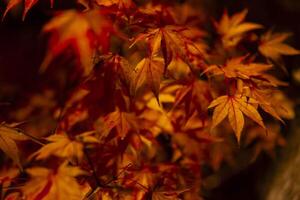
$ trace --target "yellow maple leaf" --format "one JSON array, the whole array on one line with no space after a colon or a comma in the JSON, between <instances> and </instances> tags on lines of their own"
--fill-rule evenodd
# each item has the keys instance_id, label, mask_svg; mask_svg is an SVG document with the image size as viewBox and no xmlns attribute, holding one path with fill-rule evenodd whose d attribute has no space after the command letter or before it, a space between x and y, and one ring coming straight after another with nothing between
<instances>
[{"instance_id":1,"label":"yellow maple leaf","mask_svg":"<svg viewBox=\"0 0 300 200\"><path fill-rule=\"evenodd\" d=\"M84 195L75 177L86 174L86 172L82 170L78 167L68 166L67 162L66 162L59 166L60 167L56 170L57 171L42 167L35 167L27 169L26 168L26 172L30 175L31 179L25 185L22 189L26 198L29 199L33 199L54 200L52 199L61 200L81 200Z\"/></svg>"},{"instance_id":2,"label":"yellow maple leaf","mask_svg":"<svg viewBox=\"0 0 300 200\"><path fill-rule=\"evenodd\" d=\"M262 77L264 72L270 70L273 66L269 64L259 63L254 63L244 64L243 61L246 57L238 57L236 58L232 58L228 60L224 66L220 66L214 65L208 67L203 73L212 72L213 75L221 75L221 74L228 78L232 78L249 79L253 77Z\"/></svg>"},{"instance_id":3,"label":"yellow maple leaf","mask_svg":"<svg viewBox=\"0 0 300 200\"><path fill-rule=\"evenodd\" d=\"M244 118L243 114L245 115L254 121L262 127L265 128L263 121L261 117L256 108L252 105L251 104L251 99L247 100L248 99L244 96L238 94L234 96L228 96L226 95L219 97L213 101L211 103L208 108L212 108L215 107L213 114L212 120L212 124L211 128L215 128L218 124L224 120L226 116L228 116L228 120L236 135L238 142L240 141L241 133L244 126Z\"/></svg>"},{"instance_id":4,"label":"yellow maple leaf","mask_svg":"<svg viewBox=\"0 0 300 200\"><path fill-rule=\"evenodd\" d=\"M268 32L264 34L261 38L261 43L258 48L260 53L264 56L271 59L276 62L280 61L282 55L296 55L300 54L300 51L288 45L283 43L291 34L287 33L272 33L272 31L268 31Z\"/></svg>"},{"instance_id":5,"label":"yellow maple leaf","mask_svg":"<svg viewBox=\"0 0 300 200\"><path fill-rule=\"evenodd\" d=\"M150 50L151 55L153 56L162 54L165 62L165 69L170 64L172 60L178 56L190 67L196 64L192 62L201 56L201 59L206 48L206 46L203 42L199 41L204 33L197 29L193 29L189 27L177 26L168 25L161 28L151 29L146 33L141 34L137 36L131 46L135 45L138 41L145 41L149 44ZM198 41L194 40L198 39Z\"/></svg>"},{"instance_id":6,"label":"yellow maple leaf","mask_svg":"<svg viewBox=\"0 0 300 200\"><path fill-rule=\"evenodd\" d=\"M218 32L221 36L222 38L222 42L225 48L228 47L232 47L237 45L240 41L244 35L246 33L253 30L262 28L264 26L255 23L243 22L248 12L247 10L244 10L231 16L228 15L227 11L225 11L220 21L221 22L215 22L214 24Z\"/></svg>"},{"instance_id":7,"label":"yellow maple leaf","mask_svg":"<svg viewBox=\"0 0 300 200\"><path fill-rule=\"evenodd\" d=\"M94 131L89 131L91 132L86 132L81 134L77 136L76 137L77 140L72 140L64 134L57 134L49 136L47 139L50 143L49 143L45 145L32 155L35 156L37 160L45 159L52 155L63 158L68 158L72 160L76 159L77 161L81 161L83 157L83 149L84 147L83 142L92 143L97 143L98 141L95 137L91 135Z\"/></svg>"},{"instance_id":8,"label":"yellow maple leaf","mask_svg":"<svg viewBox=\"0 0 300 200\"><path fill-rule=\"evenodd\" d=\"M22 168L22 167L19 155L19 151L17 145L15 141L20 141L28 139L26 136L21 133L22 132L14 127L17 125L10 125L5 123L1 123L0 126L0 149L18 165L21 170Z\"/></svg>"},{"instance_id":9,"label":"yellow maple leaf","mask_svg":"<svg viewBox=\"0 0 300 200\"><path fill-rule=\"evenodd\" d=\"M101 120L103 124L104 125L99 128L99 132L101 132L100 138L106 137L111 131L111 130L115 128L119 137L122 139L124 139L128 133L132 130L136 131L138 129L138 125L136 121L137 120L136 116L132 113L124 112L119 110L121 109L117 108L116 109L115 111L108 114L99 120Z\"/></svg>"},{"instance_id":10,"label":"yellow maple leaf","mask_svg":"<svg viewBox=\"0 0 300 200\"><path fill-rule=\"evenodd\" d=\"M152 56L149 58L145 58L138 63L135 69L136 73L133 73L133 80L131 86L131 90L134 95L137 91L143 86L147 85L158 99L158 97L162 76L164 71L164 63L162 58L158 57L152 57Z\"/></svg>"}]
</instances>

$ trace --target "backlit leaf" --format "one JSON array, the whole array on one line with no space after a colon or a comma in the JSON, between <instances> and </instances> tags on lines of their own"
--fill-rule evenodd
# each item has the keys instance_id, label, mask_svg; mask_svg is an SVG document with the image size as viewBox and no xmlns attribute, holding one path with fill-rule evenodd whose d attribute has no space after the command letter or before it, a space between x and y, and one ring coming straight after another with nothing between
<instances>
[{"instance_id":1,"label":"backlit leaf","mask_svg":"<svg viewBox=\"0 0 300 200\"><path fill-rule=\"evenodd\" d=\"M19 154L19 150L15 141L20 141L28 139L25 135L23 135L21 131L17 129L13 126L11 126L8 124L3 123L1 124L0 125L0 149L8 156L18 165L20 169L22 169L21 160L20 162Z\"/></svg>"},{"instance_id":2,"label":"backlit leaf","mask_svg":"<svg viewBox=\"0 0 300 200\"><path fill-rule=\"evenodd\" d=\"M223 96L219 97L213 101L212 102L209 107L210 108L215 107L213 114L212 123L212 129L225 119L226 116L228 116L229 122L235 133L238 140L239 142L242 130L244 126L244 119L243 114L245 115L257 123L262 127L264 128L264 124L260 115L254 106L249 103L246 98L246 97L240 95L236 95L234 96Z\"/></svg>"}]
</instances>

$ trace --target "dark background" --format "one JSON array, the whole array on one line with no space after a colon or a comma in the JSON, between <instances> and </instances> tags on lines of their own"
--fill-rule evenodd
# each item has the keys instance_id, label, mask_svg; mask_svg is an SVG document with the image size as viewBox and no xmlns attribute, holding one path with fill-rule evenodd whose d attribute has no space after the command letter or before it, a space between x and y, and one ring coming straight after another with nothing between
<instances>
[{"instance_id":1,"label":"dark background","mask_svg":"<svg viewBox=\"0 0 300 200\"><path fill-rule=\"evenodd\" d=\"M40 2L30 11L25 21L22 21L20 14L21 7L17 8L8 14L8 15L0 25L0 101L16 102L16 98L21 98L19 91L31 91L35 89L36 85L35 83L42 78L38 73L38 69L45 52L45 40L40 33L43 24L50 19L52 11L49 11L49 2L46 0L40 0ZM230 14L247 8L249 12L247 19L250 21L262 24L268 28L272 28L276 31L288 31L294 33L289 42L295 48L300 49L300 0L199 0L193 0L198 4L202 4L206 9L207 14L215 18L219 19L225 7ZM264 185L268 183L268 177L273 176L273 170L281 163L280 156L278 160L273 160L262 154L255 163L224 180L217 188L207 194L207 199L216 200L228 199L233 200L252 200L261 199L261 193L264 192ZM290 86L284 89L293 100L298 101L299 97L300 82L291 75L284 78L290 82ZM285 58L285 62L290 75L300 67L300 56ZM72 1L64 0L56 0L54 10L69 8L75 5ZM286 135L293 132L290 128L289 123L283 128ZM0 5L0 12L3 13L6 5L1 0ZM297 116L299 116L299 108L297 105Z\"/></svg>"}]
</instances>

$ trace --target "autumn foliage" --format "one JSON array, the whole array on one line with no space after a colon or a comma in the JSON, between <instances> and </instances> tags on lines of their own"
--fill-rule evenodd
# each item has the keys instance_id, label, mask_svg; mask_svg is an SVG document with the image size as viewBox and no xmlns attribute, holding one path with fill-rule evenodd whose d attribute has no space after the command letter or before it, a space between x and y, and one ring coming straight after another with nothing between
<instances>
[{"instance_id":1,"label":"autumn foliage","mask_svg":"<svg viewBox=\"0 0 300 200\"><path fill-rule=\"evenodd\" d=\"M176 199L195 200L203 198L203 192L209 184L207 180L208 172L204 168L210 169L210 174L216 172L224 165L234 166L238 163L237 155L240 150L247 147L251 149L249 163L254 161L261 152L265 152L274 157L274 147L286 145L280 133L280 125L284 125L284 120L294 118L293 104L280 89L288 84L276 77L276 72L287 73L282 57L286 55L296 55L300 52L285 43L290 33L277 33L266 29L260 24L248 22L246 18L247 10L236 13L229 13L225 11L220 19L211 19L188 3L178 4L174 1L149 1L145 3L128 0L79 0L77 9L54 12L54 16L44 27L42 31L48 42L46 54L40 68L40 77L47 77L40 87L10 113L7 121L0 124L0 147L6 156L0 173L1 199L56 200L94 200L171 200ZM24 0L24 19L28 12L39 1L35 0ZM9 0L4 16L23 1Z\"/></svg>"}]
</instances>

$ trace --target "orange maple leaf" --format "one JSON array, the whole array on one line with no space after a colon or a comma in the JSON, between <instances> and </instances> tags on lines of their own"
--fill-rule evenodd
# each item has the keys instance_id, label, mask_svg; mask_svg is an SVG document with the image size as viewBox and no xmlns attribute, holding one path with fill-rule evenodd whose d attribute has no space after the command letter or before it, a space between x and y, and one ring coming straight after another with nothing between
<instances>
[{"instance_id":1,"label":"orange maple leaf","mask_svg":"<svg viewBox=\"0 0 300 200\"><path fill-rule=\"evenodd\" d=\"M234 96L227 96L227 95L219 97L213 101L211 103L208 108L211 108L215 107L213 114L211 128L212 128L216 127L219 123L223 121L226 116L228 116L228 119L230 124L234 131L237 138L238 142L240 141L241 133L244 126L244 119L243 114L245 115L254 121L262 127L265 128L263 121L261 117L256 108L252 105L251 104L251 99L247 100L247 98L246 97L239 94L238 94Z\"/></svg>"},{"instance_id":2,"label":"orange maple leaf","mask_svg":"<svg viewBox=\"0 0 300 200\"><path fill-rule=\"evenodd\" d=\"M211 95L209 86L206 82L196 79L190 81L177 90L175 100L173 107L174 108L180 105L180 104L184 104L185 106L185 112L188 119L196 110L197 110L199 114L203 114L206 113L207 107L212 98Z\"/></svg>"},{"instance_id":3,"label":"orange maple leaf","mask_svg":"<svg viewBox=\"0 0 300 200\"><path fill-rule=\"evenodd\" d=\"M215 22L214 24L218 32L222 38L222 40L224 47L231 47L235 46L239 43L242 38L243 35L248 32L253 30L262 28L264 26L255 23L243 22L248 12L247 10L244 10L240 12L235 14L230 17L228 15L227 11L225 11L220 21L221 22Z\"/></svg>"},{"instance_id":4,"label":"orange maple leaf","mask_svg":"<svg viewBox=\"0 0 300 200\"><path fill-rule=\"evenodd\" d=\"M86 174L86 172L82 170L78 167L68 166L67 161L58 167L57 171L42 167L34 167L25 170L30 176L32 180L28 181L22 189L25 196L29 199L33 199L54 200L52 199L61 200L69 199L72 200L76 200L83 199L84 195L75 177Z\"/></svg>"},{"instance_id":5,"label":"orange maple leaf","mask_svg":"<svg viewBox=\"0 0 300 200\"><path fill-rule=\"evenodd\" d=\"M112 87L110 87L111 91L116 89L118 85L121 86L125 86L128 90L130 86L130 82L132 81L134 69L133 68L126 58L125 58L121 56L110 53L109 54L103 55L99 57L100 61L102 61L105 63L102 68L105 78L106 83Z\"/></svg>"},{"instance_id":6,"label":"orange maple leaf","mask_svg":"<svg viewBox=\"0 0 300 200\"><path fill-rule=\"evenodd\" d=\"M137 130L138 128L137 119L133 113L123 112L122 110L121 112L119 108L116 108L116 110L103 117L102 122L103 120L103 125L100 129L101 134L100 137L105 137L115 128L117 132L118 137L122 139L124 139L131 129L132 130Z\"/></svg>"},{"instance_id":7,"label":"orange maple leaf","mask_svg":"<svg viewBox=\"0 0 300 200\"><path fill-rule=\"evenodd\" d=\"M96 52L96 41L102 40L101 45L103 51L107 51L108 45L108 39L110 36L109 32L113 32L113 28L111 23L101 15L99 11L91 11L83 13L72 10L70 10L60 14L55 17L48 23L43 27L43 32L47 33L51 33L52 39L49 45L49 49L43 62L40 70L43 71L47 68L54 58L63 53L68 47L72 47L77 55L78 60L78 66L83 72L84 76L88 75L93 68L93 58Z\"/></svg>"},{"instance_id":8,"label":"orange maple leaf","mask_svg":"<svg viewBox=\"0 0 300 200\"><path fill-rule=\"evenodd\" d=\"M291 34L287 33L272 33L272 31L268 31L268 32L264 34L261 38L261 43L258 48L259 52L264 56L280 64L283 55L299 55L300 51L288 45L283 43ZM286 72L287 72L285 67L281 65L280 65L282 69Z\"/></svg>"},{"instance_id":9,"label":"orange maple leaf","mask_svg":"<svg viewBox=\"0 0 300 200\"><path fill-rule=\"evenodd\" d=\"M71 140L64 134L58 134L52 135L45 139L51 143L49 143L45 145L37 151L35 152L33 156L36 156L36 159L39 160L45 159L52 155L63 158L67 158L72 160L81 161L83 157L83 153L84 143L82 142L89 143L98 143L98 140L92 135L95 131L90 131L81 134L77 136L76 137L77 140Z\"/></svg>"},{"instance_id":10,"label":"orange maple leaf","mask_svg":"<svg viewBox=\"0 0 300 200\"><path fill-rule=\"evenodd\" d=\"M160 86L161 81L164 70L164 63L162 58L158 57L154 57L150 56L152 57L145 58L140 61L137 65L135 69L135 73L133 73L133 78L131 86L131 90L133 94L137 94L135 93L143 86L147 85L158 99L159 92Z\"/></svg>"},{"instance_id":11,"label":"orange maple leaf","mask_svg":"<svg viewBox=\"0 0 300 200\"><path fill-rule=\"evenodd\" d=\"M131 46L140 41L144 40L148 43L150 48L149 50L151 55L155 55L162 54L165 62L165 70L175 56L178 56L186 63L192 68L192 59L198 57L202 58L203 50L204 45L197 44L193 40L196 38L200 39L203 35L203 32L193 29L187 27L177 26L173 26L169 25L164 27L155 29L151 29L146 33L138 35Z\"/></svg>"},{"instance_id":12,"label":"orange maple leaf","mask_svg":"<svg viewBox=\"0 0 300 200\"><path fill-rule=\"evenodd\" d=\"M22 141L28 139L21 131L15 128L15 125L10 125L5 123L1 123L0 126L0 149L18 165L20 169L23 169L21 163L19 155L19 151L17 145L15 141Z\"/></svg>"},{"instance_id":13,"label":"orange maple leaf","mask_svg":"<svg viewBox=\"0 0 300 200\"><path fill-rule=\"evenodd\" d=\"M261 63L253 63L244 64L243 62L245 59L245 57L238 57L236 58L232 58L228 60L224 66L220 66L214 65L208 67L203 73L211 72L214 75L223 75L227 78L233 78L248 79L258 77L263 77L265 71L271 70L272 66L273 65Z\"/></svg>"},{"instance_id":14,"label":"orange maple leaf","mask_svg":"<svg viewBox=\"0 0 300 200\"><path fill-rule=\"evenodd\" d=\"M9 0L4 13L2 17L2 19L4 19L8 12L23 1L24 1L24 8L22 16L22 20L25 20L25 18L28 12L39 0ZM50 0L51 7L53 7L54 1L55 0Z\"/></svg>"}]
</instances>

